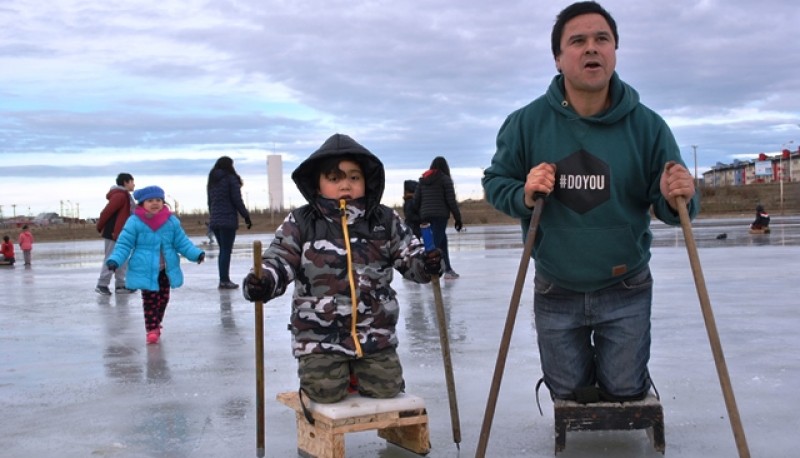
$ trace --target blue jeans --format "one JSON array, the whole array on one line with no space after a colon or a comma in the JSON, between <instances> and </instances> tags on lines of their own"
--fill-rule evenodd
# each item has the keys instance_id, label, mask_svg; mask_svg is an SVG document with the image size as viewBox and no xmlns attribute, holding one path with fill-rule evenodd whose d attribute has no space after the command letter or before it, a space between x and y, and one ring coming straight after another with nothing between
<instances>
[{"instance_id":1,"label":"blue jeans","mask_svg":"<svg viewBox=\"0 0 800 458\"><path fill-rule=\"evenodd\" d=\"M450 271L452 269L450 262L448 247L448 241L446 231L449 218L429 218L429 224L430 222L435 247L441 250L443 259L445 264L445 271Z\"/></svg>"},{"instance_id":2,"label":"blue jeans","mask_svg":"<svg viewBox=\"0 0 800 458\"><path fill-rule=\"evenodd\" d=\"M650 323L653 281L648 267L632 277L602 290L584 293L563 289L536 275L534 279L534 302L535 324L544 380L554 397L562 399L574 399L576 390L596 386L603 398L614 399L639 398L649 390L650 382L647 366L650 354Z\"/></svg>"},{"instance_id":3,"label":"blue jeans","mask_svg":"<svg viewBox=\"0 0 800 458\"><path fill-rule=\"evenodd\" d=\"M230 267L231 255L236 235L236 228L214 228L213 231L219 246L218 264L219 278L220 282L230 282Z\"/></svg>"}]
</instances>

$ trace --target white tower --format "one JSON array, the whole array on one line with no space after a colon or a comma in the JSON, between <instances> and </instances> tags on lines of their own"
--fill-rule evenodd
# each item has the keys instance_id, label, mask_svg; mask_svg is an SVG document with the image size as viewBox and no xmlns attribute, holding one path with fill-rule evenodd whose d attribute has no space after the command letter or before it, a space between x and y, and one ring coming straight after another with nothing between
<instances>
[{"instance_id":1,"label":"white tower","mask_svg":"<svg viewBox=\"0 0 800 458\"><path fill-rule=\"evenodd\" d=\"M284 210L283 201L283 190L282 157L279 155L267 155L267 161L269 210L272 212L281 212Z\"/></svg>"}]
</instances>

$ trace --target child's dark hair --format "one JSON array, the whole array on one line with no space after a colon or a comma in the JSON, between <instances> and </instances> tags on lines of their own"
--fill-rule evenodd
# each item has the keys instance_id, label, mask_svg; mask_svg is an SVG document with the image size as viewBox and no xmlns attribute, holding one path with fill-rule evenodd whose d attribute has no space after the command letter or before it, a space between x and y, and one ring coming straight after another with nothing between
<instances>
[{"instance_id":1,"label":"child's dark hair","mask_svg":"<svg viewBox=\"0 0 800 458\"><path fill-rule=\"evenodd\" d=\"M344 161L349 161L357 163L363 172L364 167L354 155L339 155L326 158L320 160L318 166L317 165L318 176L333 176L340 179L346 177L346 174L339 168L339 164Z\"/></svg>"},{"instance_id":2,"label":"child's dark hair","mask_svg":"<svg viewBox=\"0 0 800 458\"><path fill-rule=\"evenodd\" d=\"M553 56L558 57L561 53L560 43L563 33L565 24L573 18L586 14L600 14L607 22L612 32L615 42L615 49L618 49L619 41L617 26L615 21L609 12L604 9L601 5L593 1L584 1L574 3L561 11L558 15L551 34L551 45Z\"/></svg>"},{"instance_id":3,"label":"child's dark hair","mask_svg":"<svg viewBox=\"0 0 800 458\"><path fill-rule=\"evenodd\" d=\"M126 182L134 180L133 176L131 174L125 173L119 173L116 179L116 184L119 186L123 186Z\"/></svg>"},{"instance_id":4,"label":"child's dark hair","mask_svg":"<svg viewBox=\"0 0 800 458\"><path fill-rule=\"evenodd\" d=\"M10 241L10 237L7 235L6 234L3 238L3 239L5 242L9 242Z\"/></svg>"}]
</instances>

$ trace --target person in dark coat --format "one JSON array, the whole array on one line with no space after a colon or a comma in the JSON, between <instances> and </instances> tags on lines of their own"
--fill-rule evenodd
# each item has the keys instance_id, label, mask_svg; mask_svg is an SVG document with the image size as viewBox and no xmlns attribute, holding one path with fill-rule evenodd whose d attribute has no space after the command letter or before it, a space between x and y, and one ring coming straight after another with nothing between
<instances>
[{"instance_id":1,"label":"person in dark coat","mask_svg":"<svg viewBox=\"0 0 800 458\"><path fill-rule=\"evenodd\" d=\"M412 231L417 238L421 238L420 222L419 215L415 207L414 196L419 183L415 180L405 180L404 185L404 193L403 197L404 201L403 209L404 217L404 222Z\"/></svg>"},{"instance_id":2,"label":"person in dark coat","mask_svg":"<svg viewBox=\"0 0 800 458\"><path fill-rule=\"evenodd\" d=\"M751 229L757 230L766 229L769 227L770 217L763 206L759 204L756 208L756 214L755 221L751 225Z\"/></svg>"},{"instance_id":3,"label":"person in dark coat","mask_svg":"<svg viewBox=\"0 0 800 458\"><path fill-rule=\"evenodd\" d=\"M213 232L219 246L218 266L219 274L219 289L236 289L240 286L230 280L230 261L237 230L239 226L239 214L243 217L248 231L252 226L250 215L242 200L241 189L243 182L241 178L234 169L233 161L230 157L224 156L218 159L209 174L207 186L207 199L209 211L209 227Z\"/></svg>"},{"instance_id":4,"label":"person in dark coat","mask_svg":"<svg viewBox=\"0 0 800 458\"><path fill-rule=\"evenodd\" d=\"M446 230L449 218L452 213L455 220L455 229L460 232L463 227L461 216L456 197L448 163L444 157L438 156L433 159L429 169L421 176L414 198L415 206L421 223L430 223L435 246L442 250L443 257L445 264L445 279L455 279L460 276L453 270L450 262Z\"/></svg>"}]
</instances>

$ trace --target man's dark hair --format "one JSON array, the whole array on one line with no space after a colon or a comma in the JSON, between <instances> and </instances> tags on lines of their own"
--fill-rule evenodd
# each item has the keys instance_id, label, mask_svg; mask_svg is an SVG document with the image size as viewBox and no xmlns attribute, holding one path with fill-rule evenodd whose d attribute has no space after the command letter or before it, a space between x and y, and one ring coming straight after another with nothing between
<instances>
[{"instance_id":1,"label":"man's dark hair","mask_svg":"<svg viewBox=\"0 0 800 458\"><path fill-rule=\"evenodd\" d=\"M593 1L585 1L574 3L567 7L558 14L557 18L552 30L551 39L551 45L553 56L558 57L561 53L561 49L560 44L564 29L565 24L570 20L578 16L588 14L599 14L604 17L610 28L614 37L615 43L615 49L617 49L619 44L619 39L616 22L610 14L599 4Z\"/></svg>"},{"instance_id":2,"label":"man's dark hair","mask_svg":"<svg viewBox=\"0 0 800 458\"><path fill-rule=\"evenodd\" d=\"M132 175L127 173L121 173L117 176L116 180L116 184L119 186L124 186L125 183L134 179Z\"/></svg>"}]
</instances>

